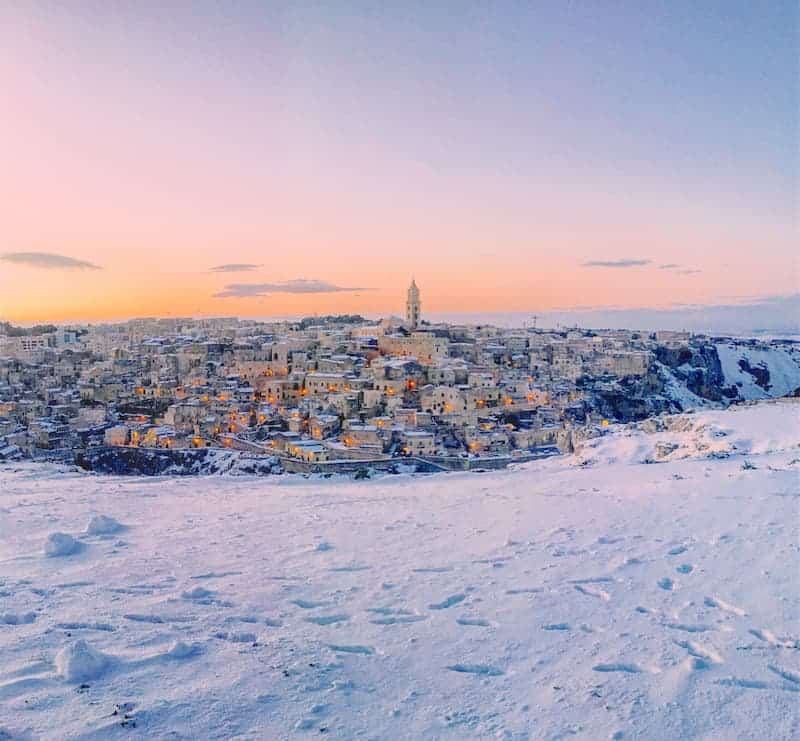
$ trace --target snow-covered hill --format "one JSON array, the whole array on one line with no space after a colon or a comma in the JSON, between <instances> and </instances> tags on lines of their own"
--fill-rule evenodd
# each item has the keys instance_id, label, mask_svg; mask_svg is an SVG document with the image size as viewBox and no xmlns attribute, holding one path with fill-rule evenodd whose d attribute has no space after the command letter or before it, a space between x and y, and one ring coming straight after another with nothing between
<instances>
[{"instance_id":1,"label":"snow-covered hill","mask_svg":"<svg viewBox=\"0 0 800 741\"><path fill-rule=\"evenodd\" d=\"M786 340L761 341L749 339L730 339L678 348L659 347L656 353L657 359L653 369L661 392L652 394L649 405L659 412L657 401L661 397L668 402L667 410L686 410L725 406L738 402L800 395L800 344Z\"/></svg>"},{"instance_id":2,"label":"snow-covered hill","mask_svg":"<svg viewBox=\"0 0 800 741\"><path fill-rule=\"evenodd\" d=\"M726 386L735 388L738 392L738 398L748 400L772 398L791 395L800 389L800 347L794 343L761 343L736 341L715 344Z\"/></svg>"},{"instance_id":3,"label":"snow-covered hill","mask_svg":"<svg viewBox=\"0 0 800 741\"><path fill-rule=\"evenodd\" d=\"M605 435L584 441L579 447L574 458L581 465L624 463L651 463L703 458L718 459L734 455L743 456L790 451L800 456L800 400L788 399L777 402L733 406L726 410L706 411L700 414L667 415L651 418L635 424L615 426Z\"/></svg>"},{"instance_id":4,"label":"snow-covered hill","mask_svg":"<svg viewBox=\"0 0 800 741\"><path fill-rule=\"evenodd\" d=\"M800 599L798 539L799 404L783 401L643 422L586 443L573 457L548 460L497 473L391 477L361 482L268 477L149 479L101 477L35 465L0 468L0 738L93 739L141 738L534 739L790 739L800 731Z\"/></svg>"}]
</instances>

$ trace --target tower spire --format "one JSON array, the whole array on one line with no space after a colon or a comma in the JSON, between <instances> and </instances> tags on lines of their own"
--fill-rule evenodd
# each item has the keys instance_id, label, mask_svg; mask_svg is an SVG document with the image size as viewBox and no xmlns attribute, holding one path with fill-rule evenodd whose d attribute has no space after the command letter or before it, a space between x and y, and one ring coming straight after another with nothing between
<instances>
[{"instance_id":1,"label":"tower spire","mask_svg":"<svg viewBox=\"0 0 800 741\"><path fill-rule=\"evenodd\" d=\"M412 280L407 292L406 313L406 324L409 329L416 329L419 323L421 314L421 309L420 292L412 274Z\"/></svg>"}]
</instances>

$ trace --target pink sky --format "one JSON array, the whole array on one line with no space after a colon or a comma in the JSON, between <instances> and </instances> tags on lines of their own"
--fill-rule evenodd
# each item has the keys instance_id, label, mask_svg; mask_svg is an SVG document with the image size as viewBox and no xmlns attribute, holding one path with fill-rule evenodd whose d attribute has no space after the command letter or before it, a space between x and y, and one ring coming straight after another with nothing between
<instances>
[{"instance_id":1,"label":"pink sky","mask_svg":"<svg viewBox=\"0 0 800 741\"><path fill-rule=\"evenodd\" d=\"M645 70L635 81L601 35L586 41L629 95L611 98L579 52L560 45L541 49L541 58L506 55L514 23L493 26L476 36L467 24L457 29L452 68L438 61L442 48L422 20L296 17L286 9L280 17L217 17L200 2L193 17L165 10L78 3L69 14L56 4L31 2L0 10L0 230L0 317L17 321L121 318L140 315L233 314L259 316L338 312L402 312L405 288L413 273L422 289L425 311L533 311L576 306L664 306L797 291L795 168L784 158L791 121L766 98L753 112L730 99L741 119L727 118L728 80L694 98L679 55L669 57L675 68ZM357 290L215 298L229 284L280 284L299 278ZM13 258L20 253L48 253L93 263L102 270L41 267L41 261ZM771 80L741 69L740 91L770 89ZM210 267L228 263L251 263L260 267L241 273L211 273ZM652 98L647 84L667 76L663 94ZM646 263L629 267L585 266L627 260ZM560 85L541 92L553 74L562 76ZM763 48L737 50L761 61ZM529 87L531 75L541 75L541 86Z\"/></svg>"}]
</instances>

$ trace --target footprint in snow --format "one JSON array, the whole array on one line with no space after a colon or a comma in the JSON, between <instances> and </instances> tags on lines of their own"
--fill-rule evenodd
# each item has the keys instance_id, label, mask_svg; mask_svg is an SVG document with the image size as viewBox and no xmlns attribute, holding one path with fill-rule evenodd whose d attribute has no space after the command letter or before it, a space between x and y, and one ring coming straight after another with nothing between
<instances>
[{"instance_id":1,"label":"footprint in snow","mask_svg":"<svg viewBox=\"0 0 800 741\"><path fill-rule=\"evenodd\" d=\"M291 601L291 603L302 609L313 609L325 606L329 603L319 601L307 600L301 599L296 599Z\"/></svg>"},{"instance_id":2,"label":"footprint in snow","mask_svg":"<svg viewBox=\"0 0 800 741\"><path fill-rule=\"evenodd\" d=\"M328 644L328 648L337 653L359 654L366 655L373 655L375 652L374 648L364 645L356 644L352 645L334 644Z\"/></svg>"},{"instance_id":3,"label":"footprint in snow","mask_svg":"<svg viewBox=\"0 0 800 741\"><path fill-rule=\"evenodd\" d=\"M427 616L414 614L410 614L406 615L390 615L370 620L369 622L376 625L392 625L413 623L425 620Z\"/></svg>"},{"instance_id":4,"label":"footprint in snow","mask_svg":"<svg viewBox=\"0 0 800 741\"><path fill-rule=\"evenodd\" d=\"M576 584L574 587L576 591L588 596L590 596L606 601L610 601L610 594L606 591L602 589L588 586L584 586L580 584Z\"/></svg>"},{"instance_id":5,"label":"footprint in snow","mask_svg":"<svg viewBox=\"0 0 800 741\"><path fill-rule=\"evenodd\" d=\"M777 666L777 665L771 664L766 667L772 672L776 674L785 680L796 685L800 685L800 673L794 672Z\"/></svg>"},{"instance_id":6,"label":"footprint in snow","mask_svg":"<svg viewBox=\"0 0 800 741\"><path fill-rule=\"evenodd\" d=\"M350 616L346 614L333 614L335 615L320 616L316 616L305 618L305 622L323 626L348 621Z\"/></svg>"},{"instance_id":7,"label":"footprint in snow","mask_svg":"<svg viewBox=\"0 0 800 741\"><path fill-rule=\"evenodd\" d=\"M771 631L767 629L760 629L754 628L747 631L752 635L758 639L773 646L783 648L796 648L800 647L800 640L787 637L778 637Z\"/></svg>"},{"instance_id":8,"label":"footprint in snow","mask_svg":"<svg viewBox=\"0 0 800 741\"><path fill-rule=\"evenodd\" d=\"M539 587L532 587L528 588L518 588L510 589L506 590L506 594L511 595L534 594L543 592L543 588Z\"/></svg>"},{"instance_id":9,"label":"footprint in snow","mask_svg":"<svg viewBox=\"0 0 800 741\"><path fill-rule=\"evenodd\" d=\"M156 624L160 624L164 622L164 618L160 615L152 614L148 615L144 614L127 613L123 614L123 618L134 622L138 622Z\"/></svg>"},{"instance_id":10,"label":"footprint in snow","mask_svg":"<svg viewBox=\"0 0 800 741\"><path fill-rule=\"evenodd\" d=\"M726 612L739 616L746 616L746 612L744 609L729 603L717 597L709 596L704 597L704 603L706 606L716 608Z\"/></svg>"},{"instance_id":11,"label":"footprint in snow","mask_svg":"<svg viewBox=\"0 0 800 741\"><path fill-rule=\"evenodd\" d=\"M221 640L225 640L236 643L249 643L254 644L257 642L257 638L254 633L246 632L236 632L230 633L226 631L220 631L215 633L214 632L214 637Z\"/></svg>"},{"instance_id":12,"label":"footprint in snow","mask_svg":"<svg viewBox=\"0 0 800 741\"><path fill-rule=\"evenodd\" d=\"M719 664L723 663L722 657L715 651L691 640L685 640L683 641L675 641L676 645L686 650L689 655L693 660L691 667L694 669L706 669L712 664Z\"/></svg>"},{"instance_id":13,"label":"footprint in snow","mask_svg":"<svg viewBox=\"0 0 800 741\"><path fill-rule=\"evenodd\" d=\"M430 567L421 567L412 569L412 572L417 573L443 573L448 572L453 570L453 568L449 566L442 566L440 567L434 566Z\"/></svg>"},{"instance_id":14,"label":"footprint in snow","mask_svg":"<svg viewBox=\"0 0 800 741\"><path fill-rule=\"evenodd\" d=\"M490 625L488 620L478 618L463 617L457 618L456 622L460 625L464 626L481 627L489 627Z\"/></svg>"},{"instance_id":15,"label":"footprint in snow","mask_svg":"<svg viewBox=\"0 0 800 741\"><path fill-rule=\"evenodd\" d=\"M504 673L501 669L487 665L481 664L456 664L454 665L447 666L447 669L454 672L472 674L482 676L499 676Z\"/></svg>"},{"instance_id":16,"label":"footprint in snow","mask_svg":"<svg viewBox=\"0 0 800 741\"><path fill-rule=\"evenodd\" d=\"M592 667L593 671L604 673L616 672L629 673L631 674L644 672L644 670L636 664L630 663L603 663Z\"/></svg>"},{"instance_id":17,"label":"footprint in snow","mask_svg":"<svg viewBox=\"0 0 800 741\"><path fill-rule=\"evenodd\" d=\"M715 683L721 686L736 687L742 689L757 689L761 690L782 689L793 691L798 691L791 685L779 685L775 683L771 683L760 680L732 677L718 679Z\"/></svg>"},{"instance_id":18,"label":"footprint in snow","mask_svg":"<svg viewBox=\"0 0 800 741\"><path fill-rule=\"evenodd\" d=\"M675 622L665 622L664 626L671 629L685 631L683 632L696 633L705 632L715 630L712 626L701 624L695 624Z\"/></svg>"},{"instance_id":19,"label":"footprint in snow","mask_svg":"<svg viewBox=\"0 0 800 741\"><path fill-rule=\"evenodd\" d=\"M116 631L115 626L107 623L97 622L93 623L89 622L60 622L55 624L56 628L68 631L85 630L91 630L108 632L112 632ZM2 618L0 618L0 622L2 622Z\"/></svg>"},{"instance_id":20,"label":"footprint in snow","mask_svg":"<svg viewBox=\"0 0 800 741\"><path fill-rule=\"evenodd\" d=\"M35 612L17 613L8 612L0 614L0 624L14 626L34 623L37 617Z\"/></svg>"},{"instance_id":21,"label":"footprint in snow","mask_svg":"<svg viewBox=\"0 0 800 741\"><path fill-rule=\"evenodd\" d=\"M209 572L201 574L189 576L192 580L201 580L219 578L236 575L240 575L243 573L240 571L225 571L223 572Z\"/></svg>"},{"instance_id":22,"label":"footprint in snow","mask_svg":"<svg viewBox=\"0 0 800 741\"><path fill-rule=\"evenodd\" d=\"M403 608L383 607L374 607L366 609L367 613L368 612L374 613L382 615L405 614L411 614L411 612Z\"/></svg>"},{"instance_id":23,"label":"footprint in snow","mask_svg":"<svg viewBox=\"0 0 800 741\"><path fill-rule=\"evenodd\" d=\"M449 608L461 602L466 598L466 594L456 594L448 597L441 602L430 604L428 609L441 610Z\"/></svg>"}]
</instances>

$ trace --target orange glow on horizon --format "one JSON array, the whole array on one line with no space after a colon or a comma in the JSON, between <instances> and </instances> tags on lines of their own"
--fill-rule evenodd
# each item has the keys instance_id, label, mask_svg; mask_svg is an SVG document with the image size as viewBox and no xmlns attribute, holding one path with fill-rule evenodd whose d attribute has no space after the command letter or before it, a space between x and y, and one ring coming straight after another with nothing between
<instances>
[{"instance_id":1,"label":"orange glow on horizon","mask_svg":"<svg viewBox=\"0 0 800 741\"><path fill-rule=\"evenodd\" d=\"M217 298L213 296L228 284L278 282L263 271L236 274L214 274L205 270L183 271L173 255L168 262L149 261L148 269L131 265L130 255L120 254L94 257L105 269L96 271L64 271L39 269L0 262L0 319L22 323L45 322L115 321L139 317L201 316L235 316L259 318L308 316L315 314L360 313L367 316L403 316L406 284L413 269L422 293L423 317L446 312L540 312L578 307L665 308L677 302L702 304L712 302L717 296L746 295L752 275L765 274L766 265L750 265L746 254L730 256L737 268L727 273L704 271L696 275L679 276L649 267L621 270L588 269L553 254L534 260L520 260L519 269L509 270L507 266L478 265L467 256L449 268L433 249L426 257L410 258L402 268L394 267L390 249L385 262L393 265L390 285L385 271L359 266L359 275L336 274L324 263L314 274L336 285L364 285L368 290L321 293L272 293L263 297ZM794 275L786 270L782 287L786 293L792 292ZM204 266L214 261L211 256L199 262ZM283 276L294 276L284 267Z\"/></svg>"}]
</instances>

